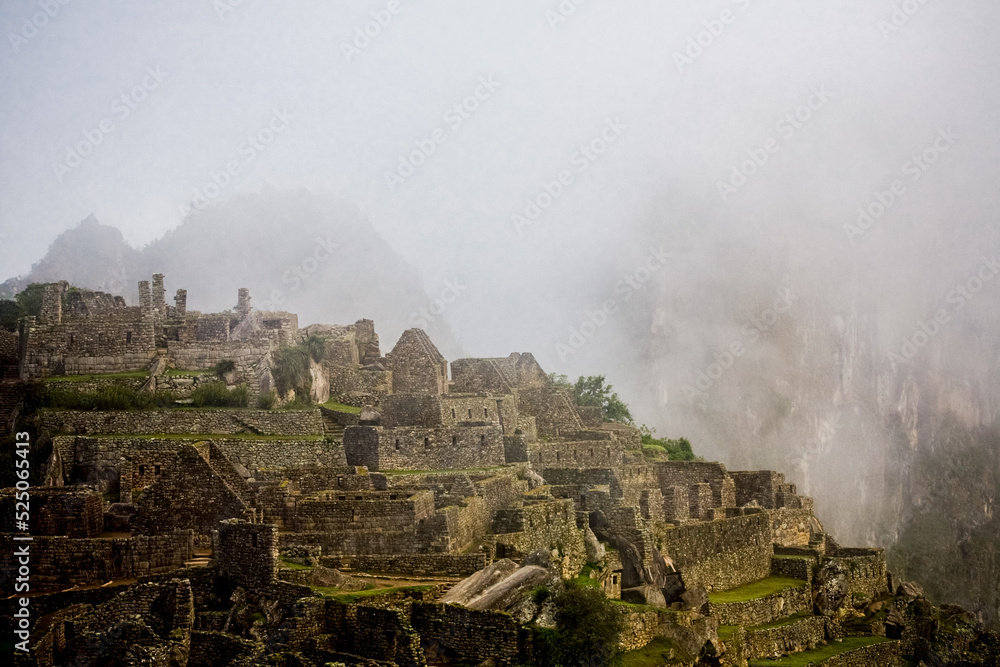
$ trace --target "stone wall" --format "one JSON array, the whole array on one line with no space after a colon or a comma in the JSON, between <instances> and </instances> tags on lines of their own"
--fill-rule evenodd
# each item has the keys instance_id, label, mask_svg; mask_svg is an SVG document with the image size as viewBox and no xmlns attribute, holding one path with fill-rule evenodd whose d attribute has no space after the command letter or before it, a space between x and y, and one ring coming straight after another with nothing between
<instances>
[{"instance_id":1,"label":"stone wall","mask_svg":"<svg viewBox=\"0 0 1000 667\"><path fill-rule=\"evenodd\" d=\"M477 664L491 659L498 665L510 665L519 664L522 652L521 631L518 623L509 615L501 612L472 610L458 606L433 603L413 603L411 615L412 626L419 633L425 645L438 645L439 657L455 663L466 662Z\"/></svg>"},{"instance_id":2,"label":"stone wall","mask_svg":"<svg viewBox=\"0 0 1000 667\"><path fill-rule=\"evenodd\" d=\"M135 535L124 537L73 538L52 536L35 536L30 545L33 589L78 584L104 583L114 579L133 578L141 575L169 571L182 567L185 562L193 557L194 538L191 530L157 535ZM10 533L4 533L0 538L0 543L6 553L12 553L15 544ZM4 571L3 575L13 578L14 571ZM13 561L8 561L3 568L13 567Z\"/></svg>"},{"instance_id":3,"label":"stone wall","mask_svg":"<svg viewBox=\"0 0 1000 667\"><path fill-rule=\"evenodd\" d=\"M347 605L328 600L325 607L325 632L331 635L332 644L329 648L334 651L370 659L404 665L414 665L425 664L419 635L414 629L406 612L392 609L381 609L363 605Z\"/></svg>"},{"instance_id":4,"label":"stone wall","mask_svg":"<svg viewBox=\"0 0 1000 667\"><path fill-rule=\"evenodd\" d=\"M771 574L809 581L812 581L814 573L817 568L816 558L793 556L780 556L776 555L772 560L771 567Z\"/></svg>"},{"instance_id":5,"label":"stone wall","mask_svg":"<svg viewBox=\"0 0 1000 667\"><path fill-rule=\"evenodd\" d=\"M238 664L237 660L254 660L262 653L263 645L259 643L232 635L217 631L196 630L192 632L188 663L188 667L214 667L218 665L225 665Z\"/></svg>"},{"instance_id":6,"label":"stone wall","mask_svg":"<svg viewBox=\"0 0 1000 667\"><path fill-rule=\"evenodd\" d=\"M785 483L784 474L775 471L765 470L757 471L737 471L728 473L734 480L736 487L736 505L741 507L751 502L756 502L765 509L774 509L778 488Z\"/></svg>"},{"instance_id":7,"label":"stone wall","mask_svg":"<svg viewBox=\"0 0 1000 667\"><path fill-rule=\"evenodd\" d=\"M487 566L487 555L483 553L471 553L467 554L400 554L386 555L366 554L322 556L319 563L325 567L346 571L386 574L449 576L468 576Z\"/></svg>"},{"instance_id":8,"label":"stone wall","mask_svg":"<svg viewBox=\"0 0 1000 667\"><path fill-rule=\"evenodd\" d=\"M443 412L441 399L438 395L424 394L395 394L384 398L380 404L379 410L381 414L381 425L388 428L406 426L428 428L434 428L443 426Z\"/></svg>"},{"instance_id":9,"label":"stone wall","mask_svg":"<svg viewBox=\"0 0 1000 667\"><path fill-rule=\"evenodd\" d=\"M770 574L773 551L769 519L765 513L678 526L653 523L653 532L656 545L661 553L672 558L676 568L682 572L686 586L700 584L711 590L726 590L765 578Z\"/></svg>"},{"instance_id":10,"label":"stone wall","mask_svg":"<svg viewBox=\"0 0 1000 667\"><path fill-rule=\"evenodd\" d=\"M138 510L132 522L138 531L148 534L158 534L179 529L192 529L204 535L210 534L221 520L241 516L248 505L235 489L225 480L193 446L185 445L179 448L177 464L162 472L160 479L146 489L135 501Z\"/></svg>"},{"instance_id":11,"label":"stone wall","mask_svg":"<svg viewBox=\"0 0 1000 667\"><path fill-rule=\"evenodd\" d=\"M513 353L505 358L470 358L457 360L451 363L452 378L455 391L464 392L511 393L514 389L546 387L550 384L547 375L530 353Z\"/></svg>"},{"instance_id":12,"label":"stone wall","mask_svg":"<svg viewBox=\"0 0 1000 667\"><path fill-rule=\"evenodd\" d=\"M736 507L735 484L728 474L723 464L711 462L688 462L673 461L656 463L655 469L661 490L674 486L689 487L699 484L708 484L711 489L711 507L716 508ZM697 493L693 493L690 513L693 518L703 518L705 508Z\"/></svg>"},{"instance_id":13,"label":"stone wall","mask_svg":"<svg viewBox=\"0 0 1000 667\"><path fill-rule=\"evenodd\" d=\"M416 393L438 395L448 392L448 364L423 330L419 329L407 329L403 334L392 351L385 356L383 363L388 370L392 371L393 383L393 393Z\"/></svg>"},{"instance_id":14,"label":"stone wall","mask_svg":"<svg viewBox=\"0 0 1000 667\"><path fill-rule=\"evenodd\" d=\"M813 534L812 526L815 521L811 509L791 509L783 508L769 511L772 523L772 537L774 544L784 547L808 547Z\"/></svg>"},{"instance_id":15,"label":"stone wall","mask_svg":"<svg viewBox=\"0 0 1000 667\"><path fill-rule=\"evenodd\" d=\"M33 317L27 317L22 321L19 331L20 342L21 378L26 380L53 375L71 375L145 370L156 353L154 334L155 326L154 314L135 307L122 307L115 312L94 317L62 318L62 322L37 320Z\"/></svg>"},{"instance_id":16,"label":"stone wall","mask_svg":"<svg viewBox=\"0 0 1000 667\"><path fill-rule=\"evenodd\" d=\"M33 487L30 491L30 514L29 522L31 534L37 536L66 536L76 538L96 537L103 532L103 498L95 490L85 487L56 488L48 487ZM0 490L0 532L14 532L15 508L17 501L17 490L13 488Z\"/></svg>"},{"instance_id":17,"label":"stone wall","mask_svg":"<svg viewBox=\"0 0 1000 667\"><path fill-rule=\"evenodd\" d=\"M568 393L549 386L520 389L517 393L519 413L524 416L535 417L538 435L546 437L558 437L561 431L575 431L585 428L584 424L576 410L576 406Z\"/></svg>"},{"instance_id":18,"label":"stone wall","mask_svg":"<svg viewBox=\"0 0 1000 667\"><path fill-rule=\"evenodd\" d=\"M295 530L299 532L320 532L398 530L414 526L432 515L434 511L434 494L430 491L422 491L410 494L387 491L360 491L350 492L332 491L319 493L299 501L296 506Z\"/></svg>"},{"instance_id":19,"label":"stone wall","mask_svg":"<svg viewBox=\"0 0 1000 667\"><path fill-rule=\"evenodd\" d=\"M747 628L742 646L747 658L751 659L812 650L826 640L826 622L823 617L810 616L777 627L757 629Z\"/></svg>"},{"instance_id":20,"label":"stone wall","mask_svg":"<svg viewBox=\"0 0 1000 667\"><path fill-rule=\"evenodd\" d=\"M621 447L617 442L610 440L581 440L579 441L536 442L527 444L528 462L545 477L549 468L563 468L568 467L591 468L615 466L621 465L623 460Z\"/></svg>"},{"instance_id":21,"label":"stone wall","mask_svg":"<svg viewBox=\"0 0 1000 667\"><path fill-rule=\"evenodd\" d=\"M710 603L710 614L718 619L720 625L731 625L749 627L764 625L803 612L811 612L813 607L811 587L807 581L798 587L790 587L770 595L745 601L725 603Z\"/></svg>"},{"instance_id":22,"label":"stone wall","mask_svg":"<svg viewBox=\"0 0 1000 667\"><path fill-rule=\"evenodd\" d=\"M419 470L434 470L480 468L504 465L505 461L503 439L499 428L495 426L476 426L426 429L416 428L391 428L367 426L347 427L344 436L344 449L348 465L365 466L371 471L412 469Z\"/></svg>"},{"instance_id":23,"label":"stone wall","mask_svg":"<svg viewBox=\"0 0 1000 667\"><path fill-rule=\"evenodd\" d=\"M823 663L824 667L868 667L872 665L887 666L891 667L900 664L901 656L901 644L897 641L887 641L853 650L849 652L833 656Z\"/></svg>"},{"instance_id":24,"label":"stone wall","mask_svg":"<svg viewBox=\"0 0 1000 667\"><path fill-rule=\"evenodd\" d=\"M358 407L363 407L367 404L378 404L392 393L392 371L370 370L338 365L332 363L324 362L323 366L329 378L330 392L331 398L341 403Z\"/></svg>"},{"instance_id":25,"label":"stone wall","mask_svg":"<svg viewBox=\"0 0 1000 667\"><path fill-rule=\"evenodd\" d=\"M862 597L870 601L890 592L889 587L884 548L865 548L855 549L841 548L832 557L824 559L824 563L834 561L841 563L845 568L848 574L848 595Z\"/></svg>"},{"instance_id":26,"label":"stone wall","mask_svg":"<svg viewBox=\"0 0 1000 667\"><path fill-rule=\"evenodd\" d=\"M552 552L553 564L560 566L564 577L572 577L579 573L586 561L586 554L583 541L583 531L577 528L574 502L568 499L557 499L530 504L523 507L500 510L494 516L492 528L494 535L487 536L488 541L493 544L493 552L497 558L519 559L537 550Z\"/></svg>"},{"instance_id":27,"label":"stone wall","mask_svg":"<svg viewBox=\"0 0 1000 667\"><path fill-rule=\"evenodd\" d=\"M93 411L47 410L40 412L41 428L52 433L87 435L112 434L116 435L193 434L248 434L282 436L314 435L323 433L323 424L319 410L297 411L274 411L245 409L165 409L145 411Z\"/></svg>"},{"instance_id":28,"label":"stone wall","mask_svg":"<svg viewBox=\"0 0 1000 667\"><path fill-rule=\"evenodd\" d=\"M252 524L240 519L231 519L220 522L213 551L220 575L245 588L259 588L276 580L279 566L277 528L271 524Z\"/></svg>"}]
</instances>

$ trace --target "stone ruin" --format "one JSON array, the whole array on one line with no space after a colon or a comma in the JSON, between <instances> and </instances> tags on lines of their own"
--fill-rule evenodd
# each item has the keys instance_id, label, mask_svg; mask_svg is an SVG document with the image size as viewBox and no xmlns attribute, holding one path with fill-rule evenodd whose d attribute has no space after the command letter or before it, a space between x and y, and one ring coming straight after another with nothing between
<instances>
[{"instance_id":1,"label":"stone ruin","mask_svg":"<svg viewBox=\"0 0 1000 667\"><path fill-rule=\"evenodd\" d=\"M235 312L207 314L189 310L184 289L167 306L162 274L140 284L139 306L99 292L70 291L65 282L47 286L41 316L21 320L16 344L19 380L43 383L81 374L80 390L116 385L172 391L180 401L222 361L236 362L227 384L245 383L258 395L269 389L269 359L280 348L317 336L325 346L324 360L309 369L327 395L309 410L165 408L139 411L42 410L35 419L52 446L44 477L49 485L32 492L34 651L17 664L221 665L226 664L527 664L535 658L533 626L552 627L551 609L532 601L529 591L583 576L618 603L626 624L620 648L631 651L661 640L693 658L684 664L747 666L749 660L809 650L854 633L876 638L843 651L842 665L890 665L921 650L914 629L924 607L911 587L896 597L881 549L843 549L831 539L813 513L813 503L776 471L729 471L720 462L647 460L636 428L605 422L552 382L531 354L446 361L423 330L409 329L383 357L373 321L299 328L294 313L253 311L248 290L240 289ZM14 489L0 491L2 549L12 554ZM763 582L772 588L741 600L732 593ZM874 620L859 632L857 616ZM143 377L115 375L141 369Z\"/></svg>"}]
</instances>

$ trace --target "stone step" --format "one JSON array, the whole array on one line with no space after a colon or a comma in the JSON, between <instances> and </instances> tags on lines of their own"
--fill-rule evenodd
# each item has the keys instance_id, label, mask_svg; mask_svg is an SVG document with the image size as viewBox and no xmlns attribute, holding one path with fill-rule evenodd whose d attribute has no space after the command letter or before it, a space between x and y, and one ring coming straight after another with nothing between
<instances>
[{"instance_id":1,"label":"stone step","mask_svg":"<svg viewBox=\"0 0 1000 667\"><path fill-rule=\"evenodd\" d=\"M836 641L819 647L775 660L763 658L749 659L748 667L787 667L803 665L813 665L827 667L882 667L900 664L901 646L899 640L890 640L883 637L851 637Z\"/></svg>"}]
</instances>

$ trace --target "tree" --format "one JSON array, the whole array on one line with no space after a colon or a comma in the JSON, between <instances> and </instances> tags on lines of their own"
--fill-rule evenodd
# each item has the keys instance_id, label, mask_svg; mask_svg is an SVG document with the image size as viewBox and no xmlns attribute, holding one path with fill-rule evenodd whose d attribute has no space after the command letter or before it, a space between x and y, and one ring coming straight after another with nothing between
<instances>
[{"instance_id":1,"label":"tree","mask_svg":"<svg viewBox=\"0 0 1000 667\"><path fill-rule=\"evenodd\" d=\"M573 386L572 390L578 405L600 407L603 421L610 421L632 425L633 418L628 407L613 390L612 386L606 383L605 375L580 377Z\"/></svg>"},{"instance_id":2,"label":"tree","mask_svg":"<svg viewBox=\"0 0 1000 667\"><path fill-rule=\"evenodd\" d=\"M17 320L27 314L25 310L16 300L0 300L0 327L9 331L15 331L17 327Z\"/></svg>"},{"instance_id":3,"label":"tree","mask_svg":"<svg viewBox=\"0 0 1000 667\"><path fill-rule=\"evenodd\" d=\"M566 666L585 665L611 665L619 653L618 643L623 626L623 616L600 588L576 585L572 582L567 582L564 589L554 597L556 627L558 633L555 644L558 663Z\"/></svg>"},{"instance_id":4,"label":"tree","mask_svg":"<svg viewBox=\"0 0 1000 667\"><path fill-rule=\"evenodd\" d=\"M44 293L47 283L31 283L21 292L14 297L24 310L26 315L40 317Z\"/></svg>"}]
</instances>

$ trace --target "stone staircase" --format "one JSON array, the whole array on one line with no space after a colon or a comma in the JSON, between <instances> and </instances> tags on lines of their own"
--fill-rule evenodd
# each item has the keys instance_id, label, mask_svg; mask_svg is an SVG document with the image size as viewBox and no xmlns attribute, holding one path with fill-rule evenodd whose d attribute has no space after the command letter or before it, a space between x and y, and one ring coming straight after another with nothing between
<instances>
[{"instance_id":1,"label":"stone staircase","mask_svg":"<svg viewBox=\"0 0 1000 667\"><path fill-rule=\"evenodd\" d=\"M206 448L197 448L203 459L241 501L248 508L255 507L255 493L218 448L214 444Z\"/></svg>"}]
</instances>

